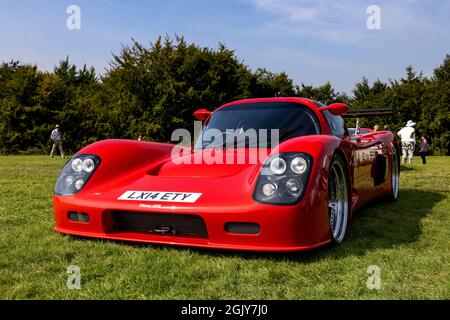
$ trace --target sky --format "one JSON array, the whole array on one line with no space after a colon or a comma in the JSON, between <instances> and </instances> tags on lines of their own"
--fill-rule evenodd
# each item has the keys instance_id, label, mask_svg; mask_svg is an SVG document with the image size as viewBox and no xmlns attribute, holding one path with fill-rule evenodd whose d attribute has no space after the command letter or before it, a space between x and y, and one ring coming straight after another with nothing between
<instances>
[{"instance_id":1,"label":"sky","mask_svg":"<svg viewBox=\"0 0 450 320\"><path fill-rule=\"evenodd\" d=\"M365 76L372 82L378 79L385 81L404 77L406 66L411 65L428 76L432 75L433 69L441 64L446 54L450 54L450 0L237 0L70 0L0 0L0 61L19 60L23 62L37 64L40 69L49 70L68 55L73 64L94 66L99 73L103 73L114 53L118 53L123 45L130 44L132 38L146 45L154 42L159 35L183 35L187 41L202 46L216 48L220 42L235 50L237 57L254 70L262 66L273 72L286 71L296 84L320 85L330 81L335 89L350 94L355 84ZM72 16L66 10L71 4L80 7L80 29L67 29L67 21ZM370 5L376 5L380 10L379 20L374 20L373 11L367 11ZM380 22L379 29L368 29L367 20Z\"/></svg>"}]
</instances>

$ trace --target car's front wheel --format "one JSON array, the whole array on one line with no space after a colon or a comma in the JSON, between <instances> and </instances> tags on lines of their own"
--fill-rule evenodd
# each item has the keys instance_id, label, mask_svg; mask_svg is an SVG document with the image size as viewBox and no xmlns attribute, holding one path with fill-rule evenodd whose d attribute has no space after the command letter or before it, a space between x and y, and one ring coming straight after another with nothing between
<instances>
[{"instance_id":1,"label":"car's front wheel","mask_svg":"<svg viewBox=\"0 0 450 320\"><path fill-rule=\"evenodd\" d=\"M349 188L347 180L346 167L345 162L339 154L335 154L333 158L329 173L328 186L328 206L329 220L331 231L332 239L334 243L338 244L343 242L347 233L349 221Z\"/></svg>"}]
</instances>

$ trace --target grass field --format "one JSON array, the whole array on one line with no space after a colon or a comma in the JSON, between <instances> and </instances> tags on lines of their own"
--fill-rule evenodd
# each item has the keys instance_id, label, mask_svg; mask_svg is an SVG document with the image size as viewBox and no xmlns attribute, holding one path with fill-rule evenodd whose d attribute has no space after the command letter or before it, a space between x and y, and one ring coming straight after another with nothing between
<instances>
[{"instance_id":1,"label":"grass field","mask_svg":"<svg viewBox=\"0 0 450 320\"><path fill-rule=\"evenodd\" d=\"M53 231L52 187L64 160L35 156L0 156L0 299L261 299L450 299L450 157L431 157L427 166L416 163L402 172L400 200L395 204L381 201L357 213L354 218L348 240L338 247L321 249L311 252L295 254L258 254L204 250L196 250L80 239L59 235ZM66 286L67 268L70 264L81 267L81 290L71 290ZM370 265L378 265L381 271L381 290L369 290L366 285L368 276L367 269Z\"/></svg>"}]
</instances>

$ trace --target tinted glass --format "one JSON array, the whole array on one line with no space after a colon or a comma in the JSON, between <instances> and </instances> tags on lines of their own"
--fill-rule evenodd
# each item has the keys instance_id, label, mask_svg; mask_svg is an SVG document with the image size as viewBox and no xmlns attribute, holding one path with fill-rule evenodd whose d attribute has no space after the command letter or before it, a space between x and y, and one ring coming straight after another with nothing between
<instances>
[{"instance_id":1,"label":"tinted glass","mask_svg":"<svg viewBox=\"0 0 450 320\"><path fill-rule=\"evenodd\" d=\"M343 118L340 116L335 116L328 111L323 111L324 114L328 122L332 134L338 137L344 137L345 135L349 135L349 132ZM326 105L318 101L314 101L318 107L326 107Z\"/></svg>"},{"instance_id":2,"label":"tinted glass","mask_svg":"<svg viewBox=\"0 0 450 320\"><path fill-rule=\"evenodd\" d=\"M329 124L332 135L334 135L341 138L347 135L348 135L348 130L345 124L344 120L341 116L337 116L333 115L328 111L323 111L324 114Z\"/></svg>"},{"instance_id":3,"label":"tinted glass","mask_svg":"<svg viewBox=\"0 0 450 320\"><path fill-rule=\"evenodd\" d=\"M314 113L307 107L298 103L282 102L274 103L256 103L235 105L224 108L214 112L208 124L204 128L203 133L206 134L210 130L214 130L211 136L215 137L222 134L221 140L228 135L227 131L234 130L237 142L240 140L240 134L245 140L245 136L251 129L257 133L261 130L269 130L266 137L264 139L268 146L273 145L270 140L271 130L279 130L279 141L281 142L296 137L308 135L316 135L320 133L320 125ZM223 142L218 145L213 141L204 138L202 143L201 138L197 143L196 148L220 147ZM260 135L256 144L259 146L261 140ZM229 147L229 145L223 145Z\"/></svg>"}]
</instances>

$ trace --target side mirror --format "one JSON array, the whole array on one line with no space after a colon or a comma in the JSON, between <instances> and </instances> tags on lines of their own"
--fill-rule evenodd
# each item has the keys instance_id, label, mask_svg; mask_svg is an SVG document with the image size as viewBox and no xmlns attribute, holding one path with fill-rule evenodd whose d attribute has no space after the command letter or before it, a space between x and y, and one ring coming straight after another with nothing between
<instances>
[{"instance_id":1,"label":"side mirror","mask_svg":"<svg viewBox=\"0 0 450 320\"><path fill-rule=\"evenodd\" d=\"M199 120L204 121L208 119L212 113L212 112L206 109L201 109L194 112L194 116Z\"/></svg>"},{"instance_id":2,"label":"side mirror","mask_svg":"<svg viewBox=\"0 0 450 320\"><path fill-rule=\"evenodd\" d=\"M330 111L333 115L339 116L344 114L348 112L350 109L347 104L341 103L335 103L320 109L322 111L326 110Z\"/></svg>"}]
</instances>

